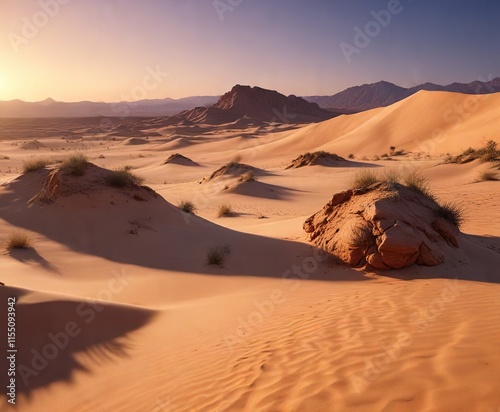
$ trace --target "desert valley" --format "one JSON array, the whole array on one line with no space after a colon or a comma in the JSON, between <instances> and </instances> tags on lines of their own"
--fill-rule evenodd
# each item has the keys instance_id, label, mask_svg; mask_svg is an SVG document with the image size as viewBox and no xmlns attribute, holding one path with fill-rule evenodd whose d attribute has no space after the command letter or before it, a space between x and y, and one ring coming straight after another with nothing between
<instances>
[{"instance_id":1,"label":"desert valley","mask_svg":"<svg viewBox=\"0 0 500 412\"><path fill-rule=\"evenodd\" d=\"M2 306L15 297L16 406L7 404L8 372L1 371L0 410L37 411L500 411L500 363L498 315L500 311L500 151L500 94L495 90L465 93L439 90L417 90L391 102L357 103L339 109L261 88L237 85L215 101L162 117L5 117L0 119L0 232L3 244L0 265ZM2 355L7 353L7 316L1 315Z\"/></svg>"}]
</instances>

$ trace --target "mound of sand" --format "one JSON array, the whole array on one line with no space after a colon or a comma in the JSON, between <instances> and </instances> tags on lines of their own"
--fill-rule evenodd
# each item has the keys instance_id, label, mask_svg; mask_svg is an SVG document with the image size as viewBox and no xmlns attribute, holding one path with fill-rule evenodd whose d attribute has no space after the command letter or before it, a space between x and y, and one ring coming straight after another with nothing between
<instances>
[{"instance_id":1,"label":"mound of sand","mask_svg":"<svg viewBox=\"0 0 500 412\"><path fill-rule=\"evenodd\" d=\"M212 173L208 178L205 178L202 180L207 182L221 176L227 176L225 175L234 176L241 175L249 172L253 172L255 173L258 169L252 166L245 164L240 163L233 161L221 167Z\"/></svg>"},{"instance_id":2,"label":"mound of sand","mask_svg":"<svg viewBox=\"0 0 500 412\"><path fill-rule=\"evenodd\" d=\"M136 200L143 201L147 201L158 196L153 190L147 187L138 185L132 181L128 182L119 188L114 188L110 178L116 172L99 167L89 162L83 176L75 176L67 172L63 166L49 172L43 183L42 189L29 201L32 202L38 201L47 202L52 202L61 197L66 197L78 194L83 194L88 195L95 192L110 190L118 190Z\"/></svg>"},{"instance_id":3,"label":"mound of sand","mask_svg":"<svg viewBox=\"0 0 500 412\"><path fill-rule=\"evenodd\" d=\"M294 168L298 168L306 166L320 165L327 166L333 166L338 165L339 162L345 163L348 161L343 158L335 154L323 151L317 151L312 153L308 152L298 157L291 162L292 163L285 168L287 169Z\"/></svg>"},{"instance_id":4,"label":"mound of sand","mask_svg":"<svg viewBox=\"0 0 500 412\"><path fill-rule=\"evenodd\" d=\"M184 156L179 153L175 153L168 157L167 160L162 163L163 165L170 164L170 163L179 165L188 166L196 166L199 164Z\"/></svg>"},{"instance_id":5,"label":"mound of sand","mask_svg":"<svg viewBox=\"0 0 500 412\"><path fill-rule=\"evenodd\" d=\"M21 148L27 150L34 150L46 147L45 145L37 140L32 140L27 142L26 142L21 145Z\"/></svg>"},{"instance_id":6,"label":"mound of sand","mask_svg":"<svg viewBox=\"0 0 500 412\"><path fill-rule=\"evenodd\" d=\"M376 183L368 188L359 190L349 190L335 194L328 204L304 223L304 229L313 243L349 265L358 266L366 263L378 270L399 269L415 264L433 266L443 263L448 251L458 248L460 233L454 225L440 216L438 204L421 193L396 183Z\"/></svg>"},{"instance_id":7,"label":"mound of sand","mask_svg":"<svg viewBox=\"0 0 500 412\"><path fill-rule=\"evenodd\" d=\"M125 145L142 145L150 143L148 141L148 140L140 138L129 138L123 141L124 146Z\"/></svg>"}]
</instances>

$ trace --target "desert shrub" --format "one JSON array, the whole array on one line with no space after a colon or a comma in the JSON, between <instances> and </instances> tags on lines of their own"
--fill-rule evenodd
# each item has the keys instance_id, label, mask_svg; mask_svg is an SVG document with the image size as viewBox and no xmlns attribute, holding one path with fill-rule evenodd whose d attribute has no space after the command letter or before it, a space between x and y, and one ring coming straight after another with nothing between
<instances>
[{"instance_id":1,"label":"desert shrub","mask_svg":"<svg viewBox=\"0 0 500 412\"><path fill-rule=\"evenodd\" d=\"M373 243L374 237L370 228L364 225L361 225L354 228L352 232L353 235L351 241L352 246L360 248L367 248Z\"/></svg>"},{"instance_id":2,"label":"desert shrub","mask_svg":"<svg viewBox=\"0 0 500 412\"><path fill-rule=\"evenodd\" d=\"M81 176L84 174L88 164L88 160L87 156L83 153L79 152L71 155L62 163L62 168L67 171L70 175L77 176Z\"/></svg>"},{"instance_id":3,"label":"desert shrub","mask_svg":"<svg viewBox=\"0 0 500 412\"><path fill-rule=\"evenodd\" d=\"M368 169L362 169L357 171L356 170L351 186L354 189L361 189L366 188L373 184L378 182L379 180L374 172Z\"/></svg>"},{"instance_id":4,"label":"desert shrub","mask_svg":"<svg viewBox=\"0 0 500 412\"><path fill-rule=\"evenodd\" d=\"M387 158L390 156L386 153L385 153L381 155L381 158Z\"/></svg>"},{"instance_id":5,"label":"desert shrub","mask_svg":"<svg viewBox=\"0 0 500 412\"><path fill-rule=\"evenodd\" d=\"M494 181L499 180L498 174L496 171L490 170L484 170L479 173L479 178L475 181L479 182L484 181Z\"/></svg>"},{"instance_id":6,"label":"desert shrub","mask_svg":"<svg viewBox=\"0 0 500 412\"><path fill-rule=\"evenodd\" d=\"M403 175L402 183L409 188L422 194L432 200L435 200L435 197L430 188L428 179L424 175L422 171L418 169L407 169Z\"/></svg>"},{"instance_id":7,"label":"desert shrub","mask_svg":"<svg viewBox=\"0 0 500 412\"><path fill-rule=\"evenodd\" d=\"M249 182L257 180L255 178L255 177L254 173L251 171L249 172L247 172L241 175L240 176L238 180L240 182Z\"/></svg>"},{"instance_id":8,"label":"desert shrub","mask_svg":"<svg viewBox=\"0 0 500 412\"><path fill-rule=\"evenodd\" d=\"M118 188L124 188L122 187L141 185L144 181L144 179L138 176L131 172L129 168L124 167L120 169L111 171L109 173L106 177L106 183L110 186Z\"/></svg>"},{"instance_id":9,"label":"desert shrub","mask_svg":"<svg viewBox=\"0 0 500 412\"><path fill-rule=\"evenodd\" d=\"M31 239L28 233L21 231L16 231L11 233L8 238L6 244L6 249L10 251L14 249L28 249L31 245Z\"/></svg>"},{"instance_id":10,"label":"desert shrub","mask_svg":"<svg viewBox=\"0 0 500 412\"><path fill-rule=\"evenodd\" d=\"M218 213L218 217L225 217L229 216L233 213L232 208L230 204L223 204L219 206Z\"/></svg>"},{"instance_id":11,"label":"desert shrub","mask_svg":"<svg viewBox=\"0 0 500 412\"><path fill-rule=\"evenodd\" d=\"M184 200L182 201L180 201L177 207L185 213L194 214L196 210L196 207L192 201Z\"/></svg>"},{"instance_id":12,"label":"desert shrub","mask_svg":"<svg viewBox=\"0 0 500 412\"><path fill-rule=\"evenodd\" d=\"M498 156L496 153L491 152L487 152L483 154L480 159L483 163L487 162L491 162L496 160Z\"/></svg>"},{"instance_id":13,"label":"desert shrub","mask_svg":"<svg viewBox=\"0 0 500 412\"><path fill-rule=\"evenodd\" d=\"M230 248L227 246L213 245L208 248L207 254L206 265L213 265L223 267L225 261L226 255L230 254Z\"/></svg>"},{"instance_id":14,"label":"desert shrub","mask_svg":"<svg viewBox=\"0 0 500 412\"><path fill-rule=\"evenodd\" d=\"M23 169L24 173L27 173L36 171L44 168L51 163L50 162L49 160L44 158L29 158L31 159L26 159L23 163Z\"/></svg>"},{"instance_id":15,"label":"desert shrub","mask_svg":"<svg viewBox=\"0 0 500 412\"><path fill-rule=\"evenodd\" d=\"M446 220L451 223L459 229L463 223L464 219L464 211L462 205L454 202L445 202L439 206L436 212L438 216Z\"/></svg>"},{"instance_id":16,"label":"desert shrub","mask_svg":"<svg viewBox=\"0 0 500 412\"><path fill-rule=\"evenodd\" d=\"M399 183L401 180L401 172L399 169L395 168L391 168L389 169L385 169L382 176L382 181L390 183Z\"/></svg>"},{"instance_id":17,"label":"desert shrub","mask_svg":"<svg viewBox=\"0 0 500 412\"><path fill-rule=\"evenodd\" d=\"M353 153L350 153L348 156L349 159L354 159L355 157Z\"/></svg>"}]
</instances>

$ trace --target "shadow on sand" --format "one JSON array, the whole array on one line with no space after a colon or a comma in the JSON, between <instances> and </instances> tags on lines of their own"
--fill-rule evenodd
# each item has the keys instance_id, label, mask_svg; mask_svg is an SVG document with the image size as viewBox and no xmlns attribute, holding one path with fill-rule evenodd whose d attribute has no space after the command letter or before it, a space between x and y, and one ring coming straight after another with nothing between
<instances>
[{"instance_id":1,"label":"shadow on sand","mask_svg":"<svg viewBox=\"0 0 500 412\"><path fill-rule=\"evenodd\" d=\"M72 383L77 372L94 373L94 367L127 358L129 353L134 347L132 333L149 323L154 318L154 312L142 309L97 302L55 300L31 303L22 301L26 293L23 289L4 287L0 287L0 298L3 305L7 305L8 298L16 298L15 312L16 324L16 391L18 396L23 395L28 399L34 391L58 382ZM0 376L0 384L4 389L8 384L7 368ZM7 340L3 332L0 347L3 354L7 353ZM2 331L7 331L7 316L1 316L0 327Z\"/></svg>"}]
</instances>

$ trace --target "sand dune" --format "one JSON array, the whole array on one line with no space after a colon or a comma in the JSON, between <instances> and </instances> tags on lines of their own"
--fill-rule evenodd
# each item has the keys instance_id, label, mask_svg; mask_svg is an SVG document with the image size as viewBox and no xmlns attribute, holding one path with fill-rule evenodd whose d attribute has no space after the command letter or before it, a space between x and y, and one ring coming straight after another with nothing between
<instances>
[{"instance_id":1,"label":"sand dune","mask_svg":"<svg viewBox=\"0 0 500 412\"><path fill-rule=\"evenodd\" d=\"M498 170L497 162L444 164L442 154L457 154L470 146L478 149L487 139L499 140L498 95L483 97L437 92L421 92L393 105L306 126L279 125L249 126L243 121L219 128L212 125L172 124L167 118L125 120L121 132L147 131L149 145L130 145L110 135L116 129L99 129L99 119L3 121L5 133L0 143L0 243L15 230L25 230L31 238L31 248L0 252L0 300L17 297L18 366L36 363L40 368L24 384L18 368L17 410L23 412L154 411L496 411L500 403L500 364L498 316L500 308L500 201L497 181L476 181L481 172ZM435 267L415 266L384 272L341 265L308 241L302 225L307 218L322 209L334 194L348 189L359 168L381 172L394 168L419 167L439 202L454 201L463 205L465 218L457 249L446 251L445 262ZM349 160L332 168L327 164L285 169L296 156L322 149ZM83 176L73 176L58 170L66 156L82 146L91 163ZM110 187L105 176L126 165L152 189L135 186ZM55 162L43 169L23 174L23 161L34 156ZM208 265L208 251L215 245L224 252L221 265ZM164 162L177 152L200 165L196 167ZM184 199L196 205L195 215L182 212L175 206ZM406 151L390 160L372 160L391 149ZM220 204L230 204L234 212L228 217L217 217ZM35 139L41 144L34 154L20 145ZM37 196L43 189L54 189L48 203ZM447 133L444 138L432 141L433 131L441 129ZM459 122L451 114L460 107L466 107ZM84 142L61 138L67 130ZM6 316L0 316L0 329L5 330ZM5 370L1 370L0 383L6 386ZM255 180L239 177L253 171ZM7 395L0 393L1 410ZM215 178L199 184L217 170ZM2 333L0 349L7 343Z\"/></svg>"},{"instance_id":2,"label":"sand dune","mask_svg":"<svg viewBox=\"0 0 500 412\"><path fill-rule=\"evenodd\" d=\"M448 153L457 154L470 147L479 147L489 139L500 141L500 137L497 132L497 122L496 109L500 101L500 94L480 95L464 95L456 93L420 91L414 95L389 107L375 109L352 115L343 115L327 121L307 126L275 142L270 143L257 149L262 156L285 151L293 156L305 151L324 150L345 157L352 153L358 157L380 155L389 152L391 146L410 152L424 152L436 157Z\"/></svg>"}]
</instances>

